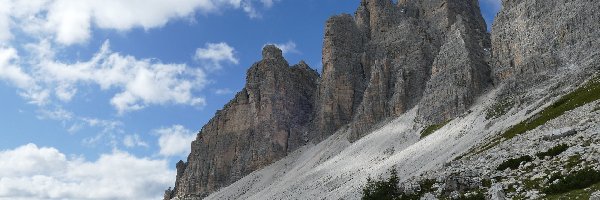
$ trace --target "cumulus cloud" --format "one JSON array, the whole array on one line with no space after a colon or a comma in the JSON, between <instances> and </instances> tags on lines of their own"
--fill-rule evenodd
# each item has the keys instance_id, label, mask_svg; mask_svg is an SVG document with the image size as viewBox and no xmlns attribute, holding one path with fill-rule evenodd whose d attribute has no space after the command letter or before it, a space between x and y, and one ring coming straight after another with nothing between
<instances>
[{"instance_id":1,"label":"cumulus cloud","mask_svg":"<svg viewBox=\"0 0 600 200\"><path fill-rule=\"evenodd\" d=\"M133 28L149 29L162 27L170 21L176 19L183 19L191 17L196 13L201 13L205 14L219 12L226 9L241 9L253 18L261 16L252 2L259 1L266 9L273 5L273 0L173 0L169 1L159 0L148 0L144 1L132 0L77 1L67 0L30 0L26 1L10 0L0 0L1 5L0 10L0 41L6 41L14 38L11 32L12 28L19 28L26 33L37 36L44 35L51 35L56 42L67 45L82 43L86 42L92 35L91 31L93 27L123 31L127 31Z\"/></svg>"},{"instance_id":2,"label":"cumulus cloud","mask_svg":"<svg viewBox=\"0 0 600 200\"><path fill-rule=\"evenodd\" d=\"M158 129L153 132L159 136L158 142L160 149L159 154L163 156L185 156L190 153L190 144L196 137L195 132L189 130L180 125L174 125L171 127Z\"/></svg>"},{"instance_id":3,"label":"cumulus cloud","mask_svg":"<svg viewBox=\"0 0 600 200\"><path fill-rule=\"evenodd\" d=\"M14 50L0 50L0 79L8 80L23 90L23 96L33 102L49 101L51 93L60 101L68 102L76 95L78 86L94 84L99 86L103 90L119 91L111 98L110 103L120 114L141 109L149 105L182 104L200 107L206 103L204 98L194 94L198 91L202 90L207 83L206 73L201 69L190 67L184 64L167 64L151 59L140 59L130 56L112 52L108 40L103 44L99 51L90 60L71 63L62 62L55 59L54 50L49 41L43 41L37 44L30 44L26 47L35 57L30 63L30 71L25 72L22 67L14 64L19 58Z\"/></svg>"},{"instance_id":4,"label":"cumulus cloud","mask_svg":"<svg viewBox=\"0 0 600 200\"><path fill-rule=\"evenodd\" d=\"M202 62L207 70L212 71L222 69L222 63L227 63L238 64L239 62L235 55L235 49L227 44L228 43L207 43L205 48L198 48L195 53L194 58L195 59Z\"/></svg>"},{"instance_id":5,"label":"cumulus cloud","mask_svg":"<svg viewBox=\"0 0 600 200\"><path fill-rule=\"evenodd\" d=\"M297 47L296 43L292 41L289 41L285 43L273 43L273 45L277 46L284 54L293 53L299 54L300 52L297 48ZM267 45L269 44L265 44L265 46Z\"/></svg>"},{"instance_id":6,"label":"cumulus cloud","mask_svg":"<svg viewBox=\"0 0 600 200\"><path fill-rule=\"evenodd\" d=\"M103 154L95 161L88 161L81 157L68 157L55 148L39 147L34 144L27 144L14 149L0 151L0 197L8 199L133 199L161 199L162 191L174 182L175 172L169 168L166 160L135 157L128 153L116 150L109 154Z\"/></svg>"}]
</instances>

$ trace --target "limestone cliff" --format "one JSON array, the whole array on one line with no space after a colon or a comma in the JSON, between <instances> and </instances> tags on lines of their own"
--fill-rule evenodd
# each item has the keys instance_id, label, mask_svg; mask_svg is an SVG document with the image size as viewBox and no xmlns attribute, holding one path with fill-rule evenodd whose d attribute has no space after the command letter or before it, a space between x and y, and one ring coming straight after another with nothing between
<instances>
[{"instance_id":1,"label":"limestone cliff","mask_svg":"<svg viewBox=\"0 0 600 200\"><path fill-rule=\"evenodd\" d=\"M508 96L526 92L528 88L552 77L571 71L579 71L571 69L586 69L581 71L589 74L573 75L566 78L564 85L579 82L600 67L600 54L595 50L600 49L600 29L596 28L600 25L600 4L596 1L574 0L539 1L527 0L504 0L502 9L498 15L492 28L492 49L493 53L492 66L493 79L496 83L505 82L508 86L503 90Z\"/></svg>"},{"instance_id":2,"label":"limestone cliff","mask_svg":"<svg viewBox=\"0 0 600 200\"><path fill-rule=\"evenodd\" d=\"M422 108L419 113L422 123L432 124L452 118L465 111L489 81L489 68L486 62L489 55L484 53L484 49L489 48L489 36L486 31L486 25L481 16L477 0L460 1L448 0L435 0L423 1L409 0L399 1L396 5L389 0L362 0L353 18L349 15L334 16L326 23L323 50L323 69L322 78L317 97L317 109L316 132L322 136L327 136L346 125L351 129L350 141L355 141L370 131L375 124L398 116L421 102ZM432 77L433 64L442 65L453 65L444 68L452 72L442 72L448 76L458 76L468 78L472 85L460 88L463 92L460 98L466 100L451 104L439 103L434 108L429 106L437 103L439 99L456 99L458 94L438 92L421 100L426 89L440 91L444 90L449 91L454 87L441 76L428 86L428 80ZM468 61L456 61L463 58L450 57L440 50L444 46L451 48L460 46L459 42L465 43L461 49L446 49L446 51L461 50ZM460 41L453 38L455 31L451 28L460 22ZM447 110L449 114L441 119L434 118L439 110ZM439 66L434 70L441 70L445 66Z\"/></svg>"},{"instance_id":3,"label":"limestone cliff","mask_svg":"<svg viewBox=\"0 0 600 200\"><path fill-rule=\"evenodd\" d=\"M246 87L240 92L202 128L195 141L191 143L192 149L186 163L180 162L177 166L178 173L175 187L172 191L168 191L168 197L199 198L206 196L217 189L228 185L256 170L286 156L288 152L294 150L305 143L306 124L310 122L317 83L318 74L303 62L290 68L281 51L274 46L270 45L264 48L262 60L256 63L248 70Z\"/></svg>"}]
</instances>

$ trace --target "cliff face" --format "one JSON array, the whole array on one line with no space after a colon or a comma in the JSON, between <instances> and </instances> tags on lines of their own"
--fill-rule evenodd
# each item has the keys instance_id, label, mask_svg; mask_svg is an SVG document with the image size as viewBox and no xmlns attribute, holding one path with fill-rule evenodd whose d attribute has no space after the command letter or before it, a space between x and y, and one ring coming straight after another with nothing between
<instances>
[{"instance_id":1,"label":"cliff face","mask_svg":"<svg viewBox=\"0 0 600 200\"><path fill-rule=\"evenodd\" d=\"M354 18L349 15L333 16L326 24L323 48L323 74L318 96L316 128L321 136L327 136L346 125L351 129L350 141L355 141L370 131L375 124L396 117L420 103L419 119L423 124L435 124L455 117L466 110L481 91L489 85L489 68L486 61L490 55L483 50L490 47L489 36L486 32L486 26L480 12L477 0L462 1L442 0L417 1L405 0L394 4L389 0L362 0ZM462 55L448 56L447 52L461 51ZM438 99L451 99L456 103L439 102ZM437 115L441 109L447 114L441 117ZM447 80L445 76L456 76L455 80ZM433 74L434 81L428 83Z\"/></svg>"},{"instance_id":2,"label":"cliff face","mask_svg":"<svg viewBox=\"0 0 600 200\"><path fill-rule=\"evenodd\" d=\"M584 69L582 76L571 76L564 80L566 84L579 82L600 67L600 54L595 50L600 49L600 29L596 28L600 25L600 4L596 1L577 0L573 1L566 0L548 1L518 0L504 0L502 9L498 15L493 26L492 44L493 48L492 70L494 81L498 83L505 82L508 86L503 90L508 96L526 92L528 88L557 75L563 75L575 69Z\"/></svg>"},{"instance_id":3,"label":"cliff face","mask_svg":"<svg viewBox=\"0 0 600 200\"><path fill-rule=\"evenodd\" d=\"M186 163L180 162L177 168L178 173L175 189L165 196L173 197L200 198L206 196L217 189L228 185L248 174L281 158L305 143L305 125L310 121L313 110L314 95L317 87L318 74L303 62L297 65L290 67L279 49L273 46L266 46L263 51L263 59L252 66L248 71L246 87L206 124L192 143L192 149Z\"/></svg>"}]
</instances>

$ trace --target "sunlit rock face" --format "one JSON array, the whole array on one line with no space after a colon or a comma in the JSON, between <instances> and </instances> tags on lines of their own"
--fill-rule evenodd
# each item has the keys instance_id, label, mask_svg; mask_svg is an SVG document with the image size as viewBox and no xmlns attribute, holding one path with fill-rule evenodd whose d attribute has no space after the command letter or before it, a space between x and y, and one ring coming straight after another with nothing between
<instances>
[{"instance_id":1,"label":"sunlit rock face","mask_svg":"<svg viewBox=\"0 0 600 200\"><path fill-rule=\"evenodd\" d=\"M264 48L262 60L256 63L248 70L246 86L205 125L191 145L192 149L186 164L178 164L178 174L175 188L168 197L201 198L220 188L228 185L248 174L286 156L288 152L294 150L305 143L306 126L310 121L313 110L314 95L317 85L318 74L307 66L304 62L290 67L282 55L281 50L274 46L270 45Z\"/></svg>"}]
</instances>

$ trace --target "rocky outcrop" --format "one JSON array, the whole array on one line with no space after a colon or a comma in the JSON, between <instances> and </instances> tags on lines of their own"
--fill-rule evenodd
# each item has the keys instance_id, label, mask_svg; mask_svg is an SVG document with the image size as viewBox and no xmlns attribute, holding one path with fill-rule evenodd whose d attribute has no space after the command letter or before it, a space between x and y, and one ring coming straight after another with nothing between
<instances>
[{"instance_id":1,"label":"rocky outcrop","mask_svg":"<svg viewBox=\"0 0 600 200\"><path fill-rule=\"evenodd\" d=\"M597 1L575 0L540 1L526 0L503 0L503 8L498 15L492 28L492 49L493 53L492 66L493 79L497 83L505 83L509 86L503 92L514 94L524 93L532 86L538 85L543 81L560 74L575 73L584 73L580 76L571 75L564 84L568 85L573 82L579 82L595 70L600 69L600 54L590 49L600 49L600 30L596 27L600 26L600 15L597 14L600 9L600 5Z\"/></svg>"},{"instance_id":2,"label":"rocky outcrop","mask_svg":"<svg viewBox=\"0 0 600 200\"><path fill-rule=\"evenodd\" d=\"M431 79L427 84L425 94L419 106L418 116L420 121L426 124L440 124L466 112L476 99L485 89L491 85L490 70L486 60L485 45L490 44L486 41L480 43L477 39L477 35L482 33L475 32L465 26L465 22L459 18L457 22L453 25L444 45L433 63Z\"/></svg>"},{"instance_id":3,"label":"rocky outcrop","mask_svg":"<svg viewBox=\"0 0 600 200\"><path fill-rule=\"evenodd\" d=\"M362 64L365 56L364 52L363 36L352 16L344 14L330 18L326 23L322 59L323 65L322 79L320 83L317 102L316 125L316 139L321 140L342 126L350 122L356 109L362 100L362 96L366 86L366 74L369 70Z\"/></svg>"},{"instance_id":4,"label":"rocky outcrop","mask_svg":"<svg viewBox=\"0 0 600 200\"><path fill-rule=\"evenodd\" d=\"M176 185L170 197L189 198L202 198L217 189L228 185L250 173L283 157L300 146L304 145L306 138L307 125L310 121L314 106L314 96L317 86L318 74L303 62L290 68L281 51L274 46L270 45L264 48L262 60L256 63L248 70L246 87L206 124L192 143L192 149L186 163L181 162L177 164L177 178Z\"/></svg>"}]
</instances>

